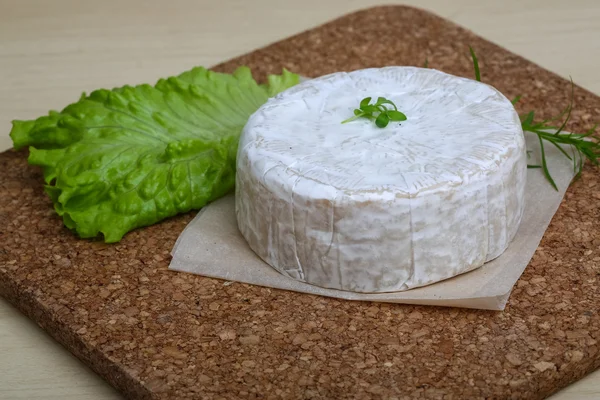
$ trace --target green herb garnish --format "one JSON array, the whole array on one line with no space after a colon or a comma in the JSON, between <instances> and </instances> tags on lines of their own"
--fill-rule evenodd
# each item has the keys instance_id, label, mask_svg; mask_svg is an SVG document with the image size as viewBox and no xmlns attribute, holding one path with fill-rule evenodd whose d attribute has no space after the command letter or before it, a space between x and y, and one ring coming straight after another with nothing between
<instances>
[{"instance_id":1,"label":"green herb garnish","mask_svg":"<svg viewBox=\"0 0 600 400\"><path fill-rule=\"evenodd\" d=\"M475 75L475 79L480 82L481 82L480 68L479 67L478 60L472 47L470 45L469 47L470 53L472 58L474 67Z\"/></svg>"},{"instance_id":2,"label":"green herb garnish","mask_svg":"<svg viewBox=\"0 0 600 400\"><path fill-rule=\"evenodd\" d=\"M538 122L534 122L535 116L534 110L520 116L523 131L528 132L535 133L538 137L540 145L541 165L528 165L528 168L541 168L546 178L555 190L558 190L557 186L552 177L548 169L545 148L545 142L552 144L566 157L573 162L574 173L576 174L576 178L580 176L583 168L585 158L595 165L600 165L600 136L595 134L597 124L583 134L565 133L563 131L570 119L573 106L574 90L574 84L571 79L571 87L570 100L568 105L559 116ZM481 78L478 60L473 49L469 47L470 53L472 58L476 80L481 82ZM568 154L562 145L569 145L573 154ZM520 94L511 101L514 106L521 98ZM566 115L561 125L557 127L552 122L561 120Z\"/></svg>"},{"instance_id":3,"label":"green herb garnish","mask_svg":"<svg viewBox=\"0 0 600 400\"><path fill-rule=\"evenodd\" d=\"M378 97L377 102L373 104L370 104L372 97L367 97L362 99L360 103L359 108L354 110L354 116L341 122L342 124L350 122L359 118L367 118L375 121L376 125L381 128L385 128L389 123L391 121L403 121L407 120L406 115L399 111L393 102L383 97ZM385 106L386 104L391 105L394 109L389 109Z\"/></svg>"}]
</instances>

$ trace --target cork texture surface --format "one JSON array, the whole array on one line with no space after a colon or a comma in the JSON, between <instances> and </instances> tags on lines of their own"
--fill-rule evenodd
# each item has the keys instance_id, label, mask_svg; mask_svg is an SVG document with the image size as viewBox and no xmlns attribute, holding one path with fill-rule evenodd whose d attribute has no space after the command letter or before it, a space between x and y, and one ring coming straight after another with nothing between
<instances>
[{"instance_id":1,"label":"cork texture surface","mask_svg":"<svg viewBox=\"0 0 600 400\"><path fill-rule=\"evenodd\" d=\"M61 224L43 190L41 170L27 165L26 152L9 151L0 155L0 293L131 399L329 399L333 398L462 399L542 399L600 366L600 171L586 165L582 178L572 184L532 260L515 287L504 312L344 301L223 281L168 271L169 253L180 232L193 217L193 212L129 234L115 246L76 238ZM437 16L412 8L393 6L363 10L217 66L216 70L228 72L245 64L261 77L285 68L310 77L339 71L390 65L422 65L427 58L431 67L462 76L473 77L467 46L472 45L479 55L483 78L510 98L524 93L518 111L536 110L542 118L554 116L568 103L569 83L565 80ZM567 130L580 131L600 119L600 97L576 87L573 119Z\"/></svg>"}]
</instances>

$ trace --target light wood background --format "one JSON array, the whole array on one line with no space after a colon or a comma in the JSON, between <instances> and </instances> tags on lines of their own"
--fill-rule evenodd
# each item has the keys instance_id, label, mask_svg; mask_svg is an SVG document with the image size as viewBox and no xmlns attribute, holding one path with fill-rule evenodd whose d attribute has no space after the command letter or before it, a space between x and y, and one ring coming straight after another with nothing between
<instances>
[{"instance_id":1,"label":"light wood background","mask_svg":"<svg viewBox=\"0 0 600 400\"><path fill-rule=\"evenodd\" d=\"M196 65L210 66L327 21L348 12L380 3L375 0L167 0L0 0L0 151L10 147L9 133L11 120L37 117L51 109L59 109L78 98L82 91L146 82L153 83L160 77L172 75ZM571 75L578 84L600 95L600 0L508 0L504 1L466 0L417 0L402 2L431 10L565 77ZM34 324L0 298L0 399L52 400L122 399L115 391ZM600 370L553 396L552 400L585 400L600 399Z\"/></svg>"}]
</instances>

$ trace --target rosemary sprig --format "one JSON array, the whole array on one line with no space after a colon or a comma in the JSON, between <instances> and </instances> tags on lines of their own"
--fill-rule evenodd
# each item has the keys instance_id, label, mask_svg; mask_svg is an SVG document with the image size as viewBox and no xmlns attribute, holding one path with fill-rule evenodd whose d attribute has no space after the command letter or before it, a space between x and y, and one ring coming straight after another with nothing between
<instances>
[{"instance_id":1,"label":"rosemary sprig","mask_svg":"<svg viewBox=\"0 0 600 400\"><path fill-rule=\"evenodd\" d=\"M377 102L370 105L371 97L368 97L361 100L359 108L354 110L354 116L341 122L342 124L347 123L362 117L374 120L376 125L381 128L386 127L390 121L404 121L407 119L406 115L399 111L393 102L383 97L378 97ZM389 110L385 105L388 104L394 108Z\"/></svg>"},{"instance_id":2,"label":"rosemary sprig","mask_svg":"<svg viewBox=\"0 0 600 400\"><path fill-rule=\"evenodd\" d=\"M475 75L475 79L480 82L481 82L481 77L480 70L478 62L478 60L472 47L470 45L469 47L470 53L472 58L474 67Z\"/></svg>"},{"instance_id":3,"label":"rosemary sprig","mask_svg":"<svg viewBox=\"0 0 600 400\"><path fill-rule=\"evenodd\" d=\"M556 191L557 187L548 169L544 144L547 142L555 146L564 156L573 161L574 172L577 179L581 174L585 159L596 165L600 165L600 136L595 134L597 124L583 134L565 133L563 131L570 119L573 106L574 90L574 84L571 78L571 90L569 104L561 114L553 118L539 122L535 122L535 115L534 110L520 116L523 131L530 132L536 134L540 143L541 165L528 165L528 168L541 168L546 178ZM469 47L474 68L476 80L481 82L481 78L478 60L472 47ZM561 120L566 115L562 123L559 127L549 124L552 122ZM522 97L518 96L511 101L514 106ZM570 156L562 146L569 146L572 153Z\"/></svg>"}]
</instances>

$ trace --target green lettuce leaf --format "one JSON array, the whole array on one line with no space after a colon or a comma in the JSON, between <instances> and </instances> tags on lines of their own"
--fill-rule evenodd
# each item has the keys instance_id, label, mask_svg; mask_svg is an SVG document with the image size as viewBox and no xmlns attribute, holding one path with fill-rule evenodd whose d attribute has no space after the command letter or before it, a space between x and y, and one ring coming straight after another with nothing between
<instances>
[{"instance_id":1,"label":"green lettuce leaf","mask_svg":"<svg viewBox=\"0 0 600 400\"><path fill-rule=\"evenodd\" d=\"M153 224L165 218L199 208L231 191L234 185L236 151L240 133L250 115L272 96L298 83L298 76L285 70L282 75L269 77L267 85L259 85L245 66L230 75L212 72L203 68L195 68L178 76L160 80L155 86L143 85L95 91L59 112L52 111L47 115L31 121L13 121L11 136L15 148L30 147L29 163L43 167L46 190L65 225L83 238L91 238L102 234L106 242L118 242L128 232L136 228Z\"/></svg>"}]
</instances>

